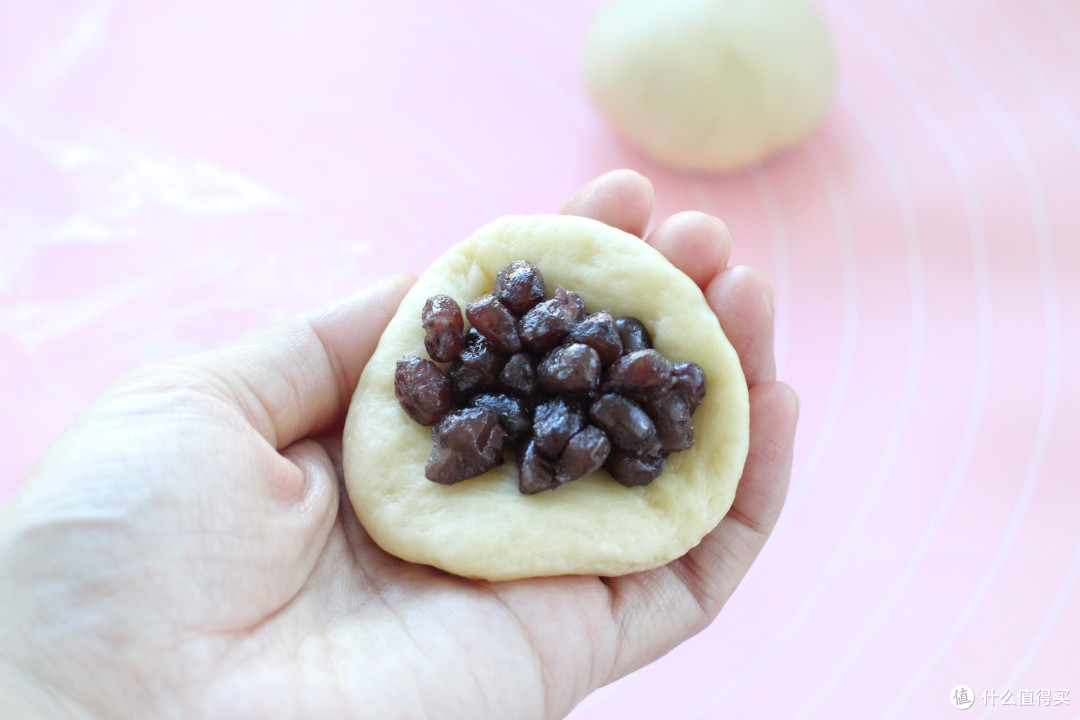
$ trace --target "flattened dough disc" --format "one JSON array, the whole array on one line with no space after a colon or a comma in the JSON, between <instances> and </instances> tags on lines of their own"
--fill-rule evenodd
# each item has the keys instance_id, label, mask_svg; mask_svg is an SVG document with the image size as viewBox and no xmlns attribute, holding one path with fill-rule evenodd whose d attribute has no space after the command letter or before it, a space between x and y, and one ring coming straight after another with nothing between
<instances>
[{"instance_id":1,"label":"flattened dough disc","mask_svg":"<svg viewBox=\"0 0 1080 720\"><path fill-rule=\"evenodd\" d=\"M352 503L367 532L385 550L409 561L432 565L462 576L499 580L566 574L620 575L656 567L682 555L718 524L732 503L748 448L748 391L738 358L696 284L640 239L590 219L567 216L511 216L492 222L439 258L418 280L391 321L364 372L351 403L344 435L344 475ZM588 311L638 316L651 331L656 348L673 361L692 360L707 372L707 397L694 415L695 444L690 450L670 455L664 473L646 488L624 488L602 470L552 491L523 496L517 489L517 468L509 451L506 465L450 487L427 481L423 471L432 446L429 429L413 422L400 407L394 395L395 363L405 354L426 357L420 316L425 299L440 292L451 296L462 306L491 290L497 272L511 260L525 259L543 272L550 296L559 284L581 295Z\"/></svg>"}]
</instances>

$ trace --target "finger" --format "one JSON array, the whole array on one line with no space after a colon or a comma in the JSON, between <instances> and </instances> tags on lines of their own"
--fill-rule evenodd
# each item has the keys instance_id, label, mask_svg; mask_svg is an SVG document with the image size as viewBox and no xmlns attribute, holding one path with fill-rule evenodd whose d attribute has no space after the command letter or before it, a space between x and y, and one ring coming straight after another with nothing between
<instances>
[{"instance_id":1,"label":"finger","mask_svg":"<svg viewBox=\"0 0 1080 720\"><path fill-rule=\"evenodd\" d=\"M273 524L263 535L263 540L273 551L273 567L290 576L270 585L283 590L283 596L276 599L283 604L297 592L310 575L325 546L337 515L339 503L339 484L337 467L331 453L320 443L311 439L303 439L281 450L288 471L301 491L286 511L266 513L267 522Z\"/></svg>"},{"instance_id":2,"label":"finger","mask_svg":"<svg viewBox=\"0 0 1080 720\"><path fill-rule=\"evenodd\" d=\"M658 250L673 264L703 288L726 267L730 255L731 239L726 225L716 217L697 211L688 211L673 215L665 220L647 236L646 242Z\"/></svg>"},{"instance_id":3,"label":"finger","mask_svg":"<svg viewBox=\"0 0 1080 720\"><path fill-rule=\"evenodd\" d=\"M326 428L338 420L347 408L361 373L406 291L416 279L400 274L384 280L359 296L290 319L228 347L194 356L181 364L192 370L207 387L241 412L252 426L278 450L303 437Z\"/></svg>"},{"instance_id":4,"label":"finger","mask_svg":"<svg viewBox=\"0 0 1080 720\"><path fill-rule=\"evenodd\" d=\"M644 237L653 210L654 194L652 185L648 179L636 172L624 169L609 172L590 182L578 191L562 208L561 214L574 215L592 218L640 237Z\"/></svg>"},{"instance_id":5,"label":"finger","mask_svg":"<svg viewBox=\"0 0 1080 720\"><path fill-rule=\"evenodd\" d=\"M704 292L707 302L719 318L721 327L739 356L749 386L776 378L776 372L773 340L774 310L771 284L761 272L745 266L736 266L724 270L707 285Z\"/></svg>"},{"instance_id":6,"label":"finger","mask_svg":"<svg viewBox=\"0 0 1080 720\"><path fill-rule=\"evenodd\" d=\"M656 659L709 624L741 581L773 528L784 501L790 479L795 429L798 416L798 400L793 390L780 382L763 382L750 389L750 451L732 508L719 525L685 556L663 567L647 572L606 580L612 595L612 612L619 631L619 649L608 681L614 680Z\"/></svg>"},{"instance_id":7,"label":"finger","mask_svg":"<svg viewBox=\"0 0 1080 720\"><path fill-rule=\"evenodd\" d=\"M716 529L685 556L673 564L675 571L708 614L714 616L745 575L775 526L787 495L792 465L795 432L799 413L799 400L794 390L782 382L771 381L758 384L751 388L750 446L748 456L732 507Z\"/></svg>"}]
</instances>

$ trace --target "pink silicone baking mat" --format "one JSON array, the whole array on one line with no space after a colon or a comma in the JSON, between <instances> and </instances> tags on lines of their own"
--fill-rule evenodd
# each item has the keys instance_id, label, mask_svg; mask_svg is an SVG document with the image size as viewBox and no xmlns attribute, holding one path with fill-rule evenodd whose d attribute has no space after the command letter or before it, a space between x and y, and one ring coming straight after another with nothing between
<instances>
[{"instance_id":1,"label":"pink silicone baking mat","mask_svg":"<svg viewBox=\"0 0 1080 720\"><path fill-rule=\"evenodd\" d=\"M962 683L975 693L971 717L1080 717L1080 34L1080 5L1070 0L902 0L888 3L821 0L838 52L837 100L825 124L802 145L751 170L723 177L693 176L661 169L613 137L584 94L577 69L583 38L602 1L349 3L341 0L44 0L4 3L0 17L0 502L8 497L59 430L111 379L142 363L219 345L286 314L329 301L398 271L419 272L446 247L500 214L552 212L581 184L610 168L633 167L654 180L659 214L697 208L723 217L735 237L734 261L762 268L775 283L779 374L802 394L802 411L790 497L774 538L715 624L664 659L586 698L571 718L951 718L950 692Z\"/></svg>"}]
</instances>

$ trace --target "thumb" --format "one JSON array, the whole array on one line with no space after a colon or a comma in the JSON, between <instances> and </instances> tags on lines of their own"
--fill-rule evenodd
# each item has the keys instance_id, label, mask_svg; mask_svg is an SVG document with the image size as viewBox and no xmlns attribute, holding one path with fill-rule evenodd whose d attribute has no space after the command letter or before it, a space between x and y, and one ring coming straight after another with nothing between
<instances>
[{"instance_id":1,"label":"thumb","mask_svg":"<svg viewBox=\"0 0 1080 720\"><path fill-rule=\"evenodd\" d=\"M205 388L239 411L247 422L274 448L281 450L301 438L326 430L341 420L363 369L375 348L383 331L416 278L406 274L383 279L361 295L286 320L276 326L228 346L191 357L183 362L204 382Z\"/></svg>"},{"instance_id":2,"label":"thumb","mask_svg":"<svg viewBox=\"0 0 1080 720\"><path fill-rule=\"evenodd\" d=\"M271 528L277 553L274 564L291 577L280 578L279 586L286 590L289 597L306 582L323 550L336 519L339 506L340 460L340 452L332 447L341 440L329 440L303 439L280 451L282 458L294 467L302 485L302 491L289 508L273 517L275 527Z\"/></svg>"}]
</instances>

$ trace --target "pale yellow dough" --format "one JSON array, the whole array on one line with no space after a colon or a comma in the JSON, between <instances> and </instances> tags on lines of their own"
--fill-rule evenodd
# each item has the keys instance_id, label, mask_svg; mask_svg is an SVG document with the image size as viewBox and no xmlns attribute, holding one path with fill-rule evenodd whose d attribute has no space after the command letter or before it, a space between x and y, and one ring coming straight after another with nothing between
<instances>
[{"instance_id":1,"label":"pale yellow dough","mask_svg":"<svg viewBox=\"0 0 1080 720\"><path fill-rule=\"evenodd\" d=\"M827 26L813 3L806 0L614 0L600 14L585 43L582 66L584 81L591 97L621 135L660 161L685 169L728 171L748 166L802 139L822 120L833 100L834 58Z\"/></svg>"},{"instance_id":2,"label":"pale yellow dough","mask_svg":"<svg viewBox=\"0 0 1080 720\"><path fill-rule=\"evenodd\" d=\"M620 575L659 566L686 553L717 525L731 505L748 449L748 391L739 360L698 287L659 253L638 238L595 221L569 216L516 216L494 221L440 257L419 279L386 329L353 397L344 434L345 481L357 515L373 539L388 552L412 562L429 564L462 576L498 580L566 574ZM670 455L664 474L646 488L625 488L601 470L590 476L532 496L518 493L516 465L512 461L479 477L446 487L425 479L424 470L432 445L429 429L414 423L398 405L393 388L396 361L404 355L426 356L420 319L422 305L432 294L447 293L462 305L490 291L496 274L506 263L523 258L542 270L551 296L559 283L581 295L589 312L607 309L618 315L636 315L650 328L657 349L674 361L693 360L706 371L709 383L706 399L694 415L695 443L691 450Z\"/></svg>"}]
</instances>

